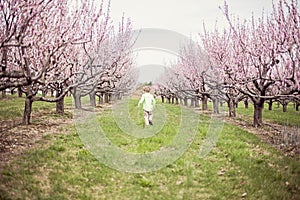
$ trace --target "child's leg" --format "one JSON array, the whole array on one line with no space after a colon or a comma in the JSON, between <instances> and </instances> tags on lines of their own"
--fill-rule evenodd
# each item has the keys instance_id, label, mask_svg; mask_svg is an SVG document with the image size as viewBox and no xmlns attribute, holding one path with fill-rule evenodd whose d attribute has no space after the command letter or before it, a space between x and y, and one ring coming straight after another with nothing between
<instances>
[{"instance_id":1,"label":"child's leg","mask_svg":"<svg viewBox=\"0 0 300 200\"><path fill-rule=\"evenodd\" d=\"M145 125L149 125L149 112L148 112L144 110L144 117Z\"/></svg>"},{"instance_id":2,"label":"child's leg","mask_svg":"<svg viewBox=\"0 0 300 200\"><path fill-rule=\"evenodd\" d=\"M151 110L149 113L149 119L148 117L149 121L149 124L152 125L153 114Z\"/></svg>"}]
</instances>

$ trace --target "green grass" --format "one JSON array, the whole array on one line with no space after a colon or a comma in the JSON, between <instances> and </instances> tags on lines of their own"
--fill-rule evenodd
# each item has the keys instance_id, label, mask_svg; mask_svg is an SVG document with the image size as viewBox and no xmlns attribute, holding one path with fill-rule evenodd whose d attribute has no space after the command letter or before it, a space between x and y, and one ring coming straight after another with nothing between
<instances>
[{"instance_id":1,"label":"green grass","mask_svg":"<svg viewBox=\"0 0 300 200\"><path fill-rule=\"evenodd\" d=\"M146 136L152 134L150 133L160 131L152 137L142 138L138 139L133 135L136 133L132 133L132 135L124 135L124 133L119 127L116 123L111 109L107 109L101 114L99 119L100 125L105 133L110 133L107 136L109 140L116 145L121 147L128 151L132 152L143 153L149 151L154 151L158 149L163 146L167 145L173 139L175 134L177 134L180 123L179 113L180 109L172 109L173 105L164 105L166 108L166 116L161 116L165 113L154 113L154 120L155 126L151 127L147 127L143 130L143 122L144 124L143 116L143 112L141 108L139 110L136 106L138 102L137 100L132 100L129 102L130 110L130 117L133 123L135 123L137 129L140 128L141 132L145 134ZM161 104L157 105L158 108ZM135 132L136 130L130 130ZM163 118L166 117L166 119ZM163 121L166 120L166 122Z\"/></svg>"},{"instance_id":2,"label":"green grass","mask_svg":"<svg viewBox=\"0 0 300 200\"><path fill-rule=\"evenodd\" d=\"M15 95L9 95L4 99L0 99L0 121L3 120L14 120L17 118L21 118L23 115L25 103L25 97L18 98L15 93ZM55 109L55 103L51 103L42 101L34 101L32 105L32 114L38 113L44 110ZM72 104L72 98L70 97L65 97L65 106L71 106Z\"/></svg>"},{"instance_id":3,"label":"green grass","mask_svg":"<svg viewBox=\"0 0 300 200\"><path fill-rule=\"evenodd\" d=\"M171 199L242 199L242 195L247 199L300 199L300 162L286 157L266 144L261 142L256 136L235 126L225 124L215 148L203 159L199 158L199 149L202 145L210 122L210 117L200 116L200 124L193 142L189 149L176 161L157 171L145 173L129 173L117 171L106 166L97 160L87 149L80 138L74 126L69 127L66 133L61 135L48 135L40 142L51 143L41 148L32 150L8 164L0 173L0 199L113 199ZM161 130L154 136L150 138L141 138L137 139L130 135L123 133L112 116L111 110L107 109L101 114L97 115L98 126L103 128L107 136L113 144L129 152L138 152L142 153L154 151L170 143L176 134L180 117L180 110L178 106L165 105L166 113L166 122ZM137 100L131 100L129 106L129 112L132 120L138 128L142 126L142 112L137 112L136 107Z\"/></svg>"},{"instance_id":4,"label":"green grass","mask_svg":"<svg viewBox=\"0 0 300 200\"><path fill-rule=\"evenodd\" d=\"M25 98L16 98L16 96L15 95L11 96L12 95L6 95L8 96L4 99L1 99L0 102L0 120L7 120L14 119L17 117L22 117L24 107L25 103Z\"/></svg>"}]
</instances>

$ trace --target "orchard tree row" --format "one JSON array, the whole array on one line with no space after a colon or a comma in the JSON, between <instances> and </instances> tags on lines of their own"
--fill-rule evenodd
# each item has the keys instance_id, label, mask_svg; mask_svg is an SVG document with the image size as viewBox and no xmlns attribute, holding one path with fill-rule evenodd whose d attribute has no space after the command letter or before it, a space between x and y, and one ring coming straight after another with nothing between
<instances>
[{"instance_id":1,"label":"orchard tree row","mask_svg":"<svg viewBox=\"0 0 300 200\"><path fill-rule=\"evenodd\" d=\"M246 21L242 21L238 18L234 18L230 15L226 1L222 10L229 24L229 28L222 31L215 30L211 32L205 31L200 36L202 41L197 43L192 40L182 47L178 60L161 78L156 88L156 93L170 100L170 98L181 99L187 105L187 99L191 99L191 104L197 106L199 99L202 103L202 109L207 109L207 102L209 98L213 103L213 109L215 113L219 112L218 107L221 102L227 102L230 117L235 117L235 106L239 102L243 100L248 104L248 100L254 104L254 112L253 123L256 127L262 125L262 111L265 103L268 103L270 107L274 101L280 102L285 109L288 102L293 102L296 104L296 108L299 109L300 97L300 14L298 5L296 0L279 0L277 4L273 3L273 7L272 12L268 15L263 14L260 18L253 17Z\"/></svg>"},{"instance_id":2,"label":"orchard tree row","mask_svg":"<svg viewBox=\"0 0 300 200\"><path fill-rule=\"evenodd\" d=\"M130 20L123 17L117 27L113 25L109 15L110 11L110 5L105 6L103 0L99 6L93 1L80 1L76 2L65 0L31 0L27 1L13 0L0 0L0 62L1 66L0 73L0 90L4 94L7 89L13 90L17 89L26 96L23 119L23 124L29 124L33 101L56 102L56 110L59 114L64 112L64 96L69 93L73 95L76 108L81 108L81 97L88 95L90 96L91 105L95 105L95 96L103 97L113 95L120 96L127 92L136 81L136 73L133 69L133 63L131 47L131 35L132 29ZM46 96L48 91L54 93L55 97ZM43 95L37 95L41 90Z\"/></svg>"}]
</instances>

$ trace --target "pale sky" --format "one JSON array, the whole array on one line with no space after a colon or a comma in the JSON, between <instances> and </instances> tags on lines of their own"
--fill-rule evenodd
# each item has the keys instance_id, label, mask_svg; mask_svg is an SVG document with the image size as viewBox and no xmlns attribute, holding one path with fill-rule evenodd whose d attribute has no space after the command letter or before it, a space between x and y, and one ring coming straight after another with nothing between
<instances>
[{"instance_id":1,"label":"pale sky","mask_svg":"<svg viewBox=\"0 0 300 200\"><path fill-rule=\"evenodd\" d=\"M203 20L209 29L213 29L217 19L219 26L224 27L224 24L227 24L219 6L223 7L225 1L221 0L111 0L111 16L114 21L118 21L124 12L126 17L130 17L133 22L133 26L135 29L144 28L156 28L169 29L178 32L187 36L196 35L204 30L202 28ZM270 11L272 4L272 0L227 0L230 12L238 15L242 18L249 19L253 12L255 16L261 16L263 8L267 11Z\"/></svg>"},{"instance_id":2,"label":"pale sky","mask_svg":"<svg viewBox=\"0 0 300 200\"><path fill-rule=\"evenodd\" d=\"M228 26L224 16L219 7L224 5L224 0L142 0L111 0L111 12L110 14L115 24L120 21L123 14L132 20L133 29L150 28L154 28L165 29L177 32L188 37L192 36L193 39L197 39L199 33L203 32L203 21L208 30L213 30L217 22L217 27L223 28ZM263 9L267 13L269 13L272 7L272 0L226 0L229 7L229 12L243 19L251 19L252 13L257 17L261 17ZM165 65L169 59L175 59L174 55L169 54L161 51L154 51L147 50L143 51L139 51L136 60L138 66L153 65ZM149 70L140 73L140 80L148 81L153 79L153 75L159 72L153 69L153 73L149 76Z\"/></svg>"}]
</instances>

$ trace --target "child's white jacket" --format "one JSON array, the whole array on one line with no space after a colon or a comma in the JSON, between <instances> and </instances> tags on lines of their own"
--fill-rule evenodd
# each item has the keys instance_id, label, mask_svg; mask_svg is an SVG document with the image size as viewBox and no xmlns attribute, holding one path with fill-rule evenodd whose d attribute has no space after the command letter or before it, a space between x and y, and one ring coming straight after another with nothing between
<instances>
[{"instance_id":1,"label":"child's white jacket","mask_svg":"<svg viewBox=\"0 0 300 200\"><path fill-rule=\"evenodd\" d=\"M141 98L138 104L139 107L143 102L143 109L147 111L152 111L155 106L156 102L156 101L153 95L149 93L144 93Z\"/></svg>"}]
</instances>

